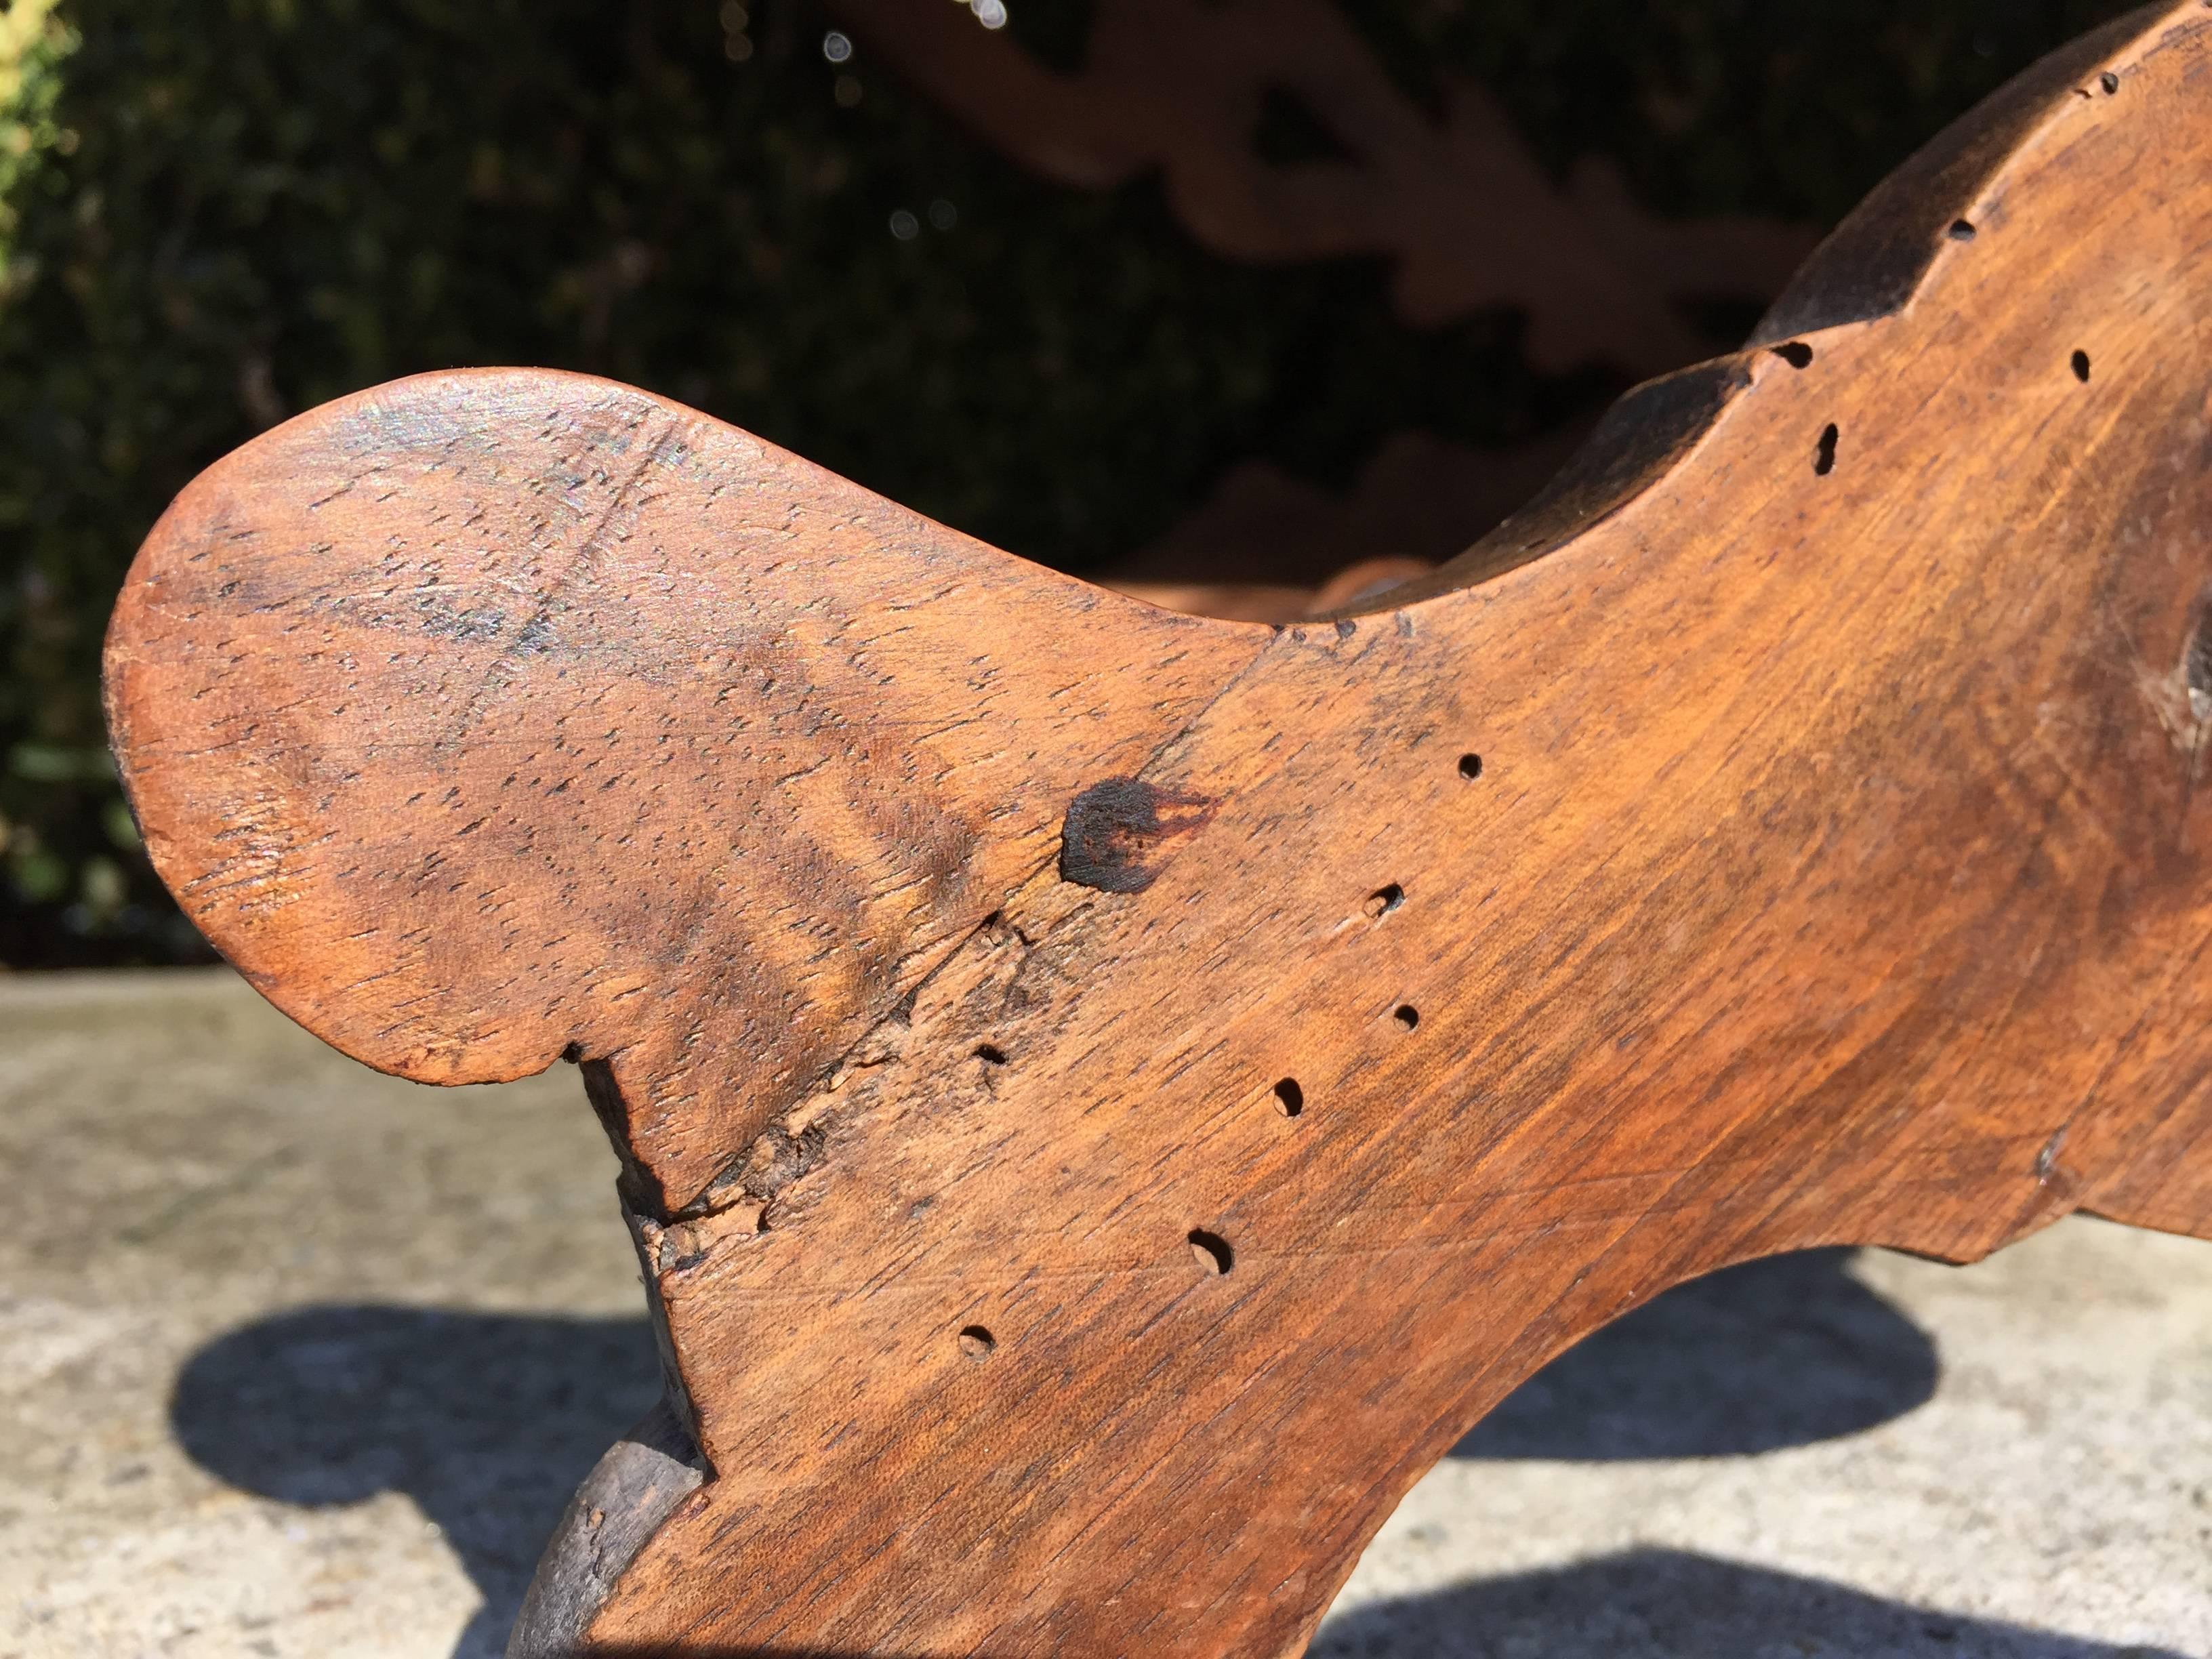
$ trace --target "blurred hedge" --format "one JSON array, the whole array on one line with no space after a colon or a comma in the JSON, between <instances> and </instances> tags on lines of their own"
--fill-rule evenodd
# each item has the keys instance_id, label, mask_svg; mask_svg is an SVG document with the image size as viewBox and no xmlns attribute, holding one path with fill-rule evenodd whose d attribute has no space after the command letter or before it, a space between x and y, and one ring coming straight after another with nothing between
<instances>
[{"instance_id":1,"label":"blurred hedge","mask_svg":"<svg viewBox=\"0 0 2212 1659\"><path fill-rule=\"evenodd\" d=\"M1581 416L1619 388L1602 370L1544 380L1522 364L1510 315L1419 333L1395 322L1372 262L1254 270L1204 257L1176 230L1150 181L1103 197L1049 188L973 144L864 54L833 67L811 0L15 0L0 17L0 963L18 965L189 960L204 950L144 866L106 762L96 663L106 608L139 537L192 472L284 414L391 376L451 363L539 362L608 373L702 406L1000 544L1075 569L1141 544L1190 507L1233 459L1264 456L1308 478L1341 481L1389 430L1415 425L1472 442L1506 442ZM1552 167L1608 153L1652 206L1831 220L1922 138L2038 53L2119 9L2102 0L1880 0L1815 9L1753 0L1350 0L1346 9L1410 90L1455 69L1491 85ZM1012 0L1015 34L1058 62L1080 48L1084 7ZM904 241L886 230L902 208L925 228ZM1747 319L1714 318L1715 345Z\"/></svg>"}]
</instances>

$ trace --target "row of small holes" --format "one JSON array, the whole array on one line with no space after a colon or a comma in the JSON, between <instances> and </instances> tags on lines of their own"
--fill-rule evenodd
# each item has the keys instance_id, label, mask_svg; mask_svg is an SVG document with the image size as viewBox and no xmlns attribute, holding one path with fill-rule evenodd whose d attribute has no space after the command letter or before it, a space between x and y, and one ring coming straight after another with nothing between
<instances>
[{"instance_id":1,"label":"row of small holes","mask_svg":"<svg viewBox=\"0 0 2212 1659\"><path fill-rule=\"evenodd\" d=\"M1226 1274L1233 1262L1233 1252L1225 1240L1202 1230L1194 1230L1188 1237L1194 1255L1210 1273ZM1304 1108L1304 1091L1295 1079L1284 1078L1271 1091L1284 1117L1298 1118ZM1837 423L1829 422L1818 437L1814 468L1817 476L1827 476L1833 469L1839 432ZM960 1347L971 1359L986 1358L996 1344L988 1331L979 1326L970 1326L960 1332ZM1376 920L1403 903L1403 888L1394 882L1371 894L1364 909ZM1813 349L1803 342L1790 342L1774 349L1793 368L1804 369L1814 359ZM1479 753L1463 753L1456 765L1461 777L1470 781L1480 777L1484 764ZM1394 1010L1393 1019L1408 1033L1418 1027L1420 1014L1411 1004L1402 1004ZM2090 377L2090 361L2086 352L2077 349L2071 354L2070 367L2077 380L2086 384ZM1971 241L1978 233L1972 223L1961 218L1952 224L1948 234L1953 240ZM975 1057L992 1065L1006 1064L1006 1055L988 1043L975 1049ZM2107 95L2118 91L2118 77L2108 71L2100 78Z\"/></svg>"},{"instance_id":2,"label":"row of small holes","mask_svg":"<svg viewBox=\"0 0 2212 1659\"><path fill-rule=\"evenodd\" d=\"M1305 1102L1303 1086L1294 1079L1286 1077L1277 1081L1271 1091L1279 1111L1285 1118L1295 1119L1303 1114ZM1419 1026L1420 1017L1418 1008L1409 1003L1400 1005L1394 1009L1391 1018L1402 1030L1411 1032Z\"/></svg>"},{"instance_id":3,"label":"row of small holes","mask_svg":"<svg viewBox=\"0 0 2212 1659\"><path fill-rule=\"evenodd\" d=\"M1838 428L1833 422L1824 428L1818 441L1814 465L1816 475L1826 476L1833 469ZM1791 341L1774 348L1775 352L1794 368L1801 370L1808 367L1814 359L1814 349L1802 341ZM1953 234L1957 235L1960 227L1954 226ZM1972 227L1966 227L1966 234L1971 237Z\"/></svg>"},{"instance_id":4,"label":"row of small holes","mask_svg":"<svg viewBox=\"0 0 2212 1659\"><path fill-rule=\"evenodd\" d=\"M1186 1237L1194 1259L1209 1276L1226 1275L1234 1266L1234 1251L1228 1241L1218 1234L1202 1229L1193 1229ZM957 1338L961 1351L969 1358L979 1359L988 1356L996 1346L996 1340L988 1328L979 1324L962 1328Z\"/></svg>"},{"instance_id":5,"label":"row of small holes","mask_svg":"<svg viewBox=\"0 0 2212 1659\"><path fill-rule=\"evenodd\" d=\"M1294 1078L1285 1077L1277 1081L1271 1091L1281 1115L1295 1120L1304 1109L1304 1089ZM1363 908L1364 914L1376 921L1404 902L1404 890L1399 884L1391 883L1370 895ZM1400 1028L1409 1032L1418 1027L1420 1015L1412 1004L1400 1004L1393 1012L1392 1017Z\"/></svg>"},{"instance_id":6,"label":"row of small holes","mask_svg":"<svg viewBox=\"0 0 2212 1659\"><path fill-rule=\"evenodd\" d=\"M961 1353L969 1360L979 1363L988 1358L995 1349L996 1339L988 1328L979 1324L963 1327L957 1334L957 1346ZM1002 1049L994 1044L981 1043L973 1049L973 1058L993 1068L1007 1064L1007 1056Z\"/></svg>"},{"instance_id":7,"label":"row of small holes","mask_svg":"<svg viewBox=\"0 0 2212 1659\"><path fill-rule=\"evenodd\" d=\"M1193 1230L1187 1237L1194 1259L1209 1275L1225 1275L1233 1267L1234 1250L1224 1238L1204 1230ZM975 1324L963 1328L957 1336L960 1351L971 1360L983 1360L995 1349L995 1340L986 1328ZM1283 1116L1296 1119L1305 1107L1303 1088L1293 1078L1279 1079L1272 1091ZM1832 422L1819 435L1814 462L1815 473L1825 477L1832 471L1839 431ZM1394 882L1371 895L1366 908L1370 916L1377 918L1403 903L1403 889ZM1813 348L1802 342L1789 342L1775 349L1793 368L1802 369L1813 362ZM1462 778L1472 781L1480 776L1484 765L1480 755L1470 752L1461 757L1456 767ZM1411 1004L1403 1004L1393 1011L1393 1020L1408 1033L1418 1027L1420 1014ZM2071 355L2070 365L2076 380L2086 384L2091 374L2087 353L2076 349ZM1948 235L1955 241L1972 241L1978 233L1972 223L1961 218L1949 227ZM975 1049L975 1057L994 1066L1006 1064L1004 1053L987 1043ZM2106 95L2117 94L2118 77L2108 70L2099 78Z\"/></svg>"},{"instance_id":8,"label":"row of small holes","mask_svg":"<svg viewBox=\"0 0 2212 1659\"><path fill-rule=\"evenodd\" d=\"M1187 1237L1194 1260L1211 1276L1226 1275L1234 1265L1234 1249L1223 1237L1203 1229L1194 1229ZM957 1343L962 1353L974 1362L987 1358L996 1347L995 1339L986 1327L973 1324L960 1330ZM1285 1077L1273 1085L1272 1092L1280 1114L1292 1120L1303 1114L1305 1103L1303 1088L1295 1079ZM1377 919L1404 902L1403 888L1392 882L1370 895L1364 908L1370 918ZM1462 778L1471 781L1481 776L1483 764L1480 755L1470 752L1460 757L1456 769ZM1401 1030L1410 1032L1418 1027L1420 1016L1413 1004L1401 1004L1391 1016ZM1006 1056L994 1045L981 1044L973 1051L975 1058L993 1066L1005 1065Z\"/></svg>"},{"instance_id":9,"label":"row of small holes","mask_svg":"<svg viewBox=\"0 0 2212 1659\"><path fill-rule=\"evenodd\" d=\"M1824 428L1817 440L1813 467L1816 476L1828 476L1834 469L1839 432L1838 426L1832 422ZM1796 368L1808 367L1813 358L1812 349L1802 342L1790 342L1775 349ZM1953 222L1946 233L1950 240L1960 242L1971 242L1978 235L1975 225L1962 217ZM2087 380L2087 358L2081 352L2075 353L2076 376ZM2116 79L2108 74L2105 78L2108 93L2117 88Z\"/></svg>"},{"instance_id":10,"label":"row of small holes","mask_svg":"<svg viewBox=\"0 0 2212 1659\"><path fill-rule=\"evenodd\" d=\"M2090 361L2086 352L2077 349L2071 354L2070 365L2076 380L2086 384L2090 377ZM1953 240L1972 241L1977 234L1976 228L1970 222L1960 218L1950 226L1948 234ZM2107 95L2116 93L2118 86L2118 76L2108 70L2100 76L2100 84ZM1787 346L1778 349L1789 356L1792 348ZM1801 368L1804 365L1794 356L1790 360ZM1810 362L1810 352L1807 348L1805 362ZM1828 453L1832 456L1832 447L1831 443ZM1816 467L1817 471L1826 471L1826 468Z\"/></svg>"},{"instance_id":11,"label":"row of small holes","mask_svg":"<svg viewBox=\"0 0 2212 1659\"><path fill-rule=\"evenodd\" d=\"M1817 476L1828 476L1834 467L1840 428L1832 422L1825 426L1817 441L1813 468ZM1802 343L1791 343L1776 349L1795 367L1802 368L1810 363L1812 354ZM2070 367L2076 380L2086 384L2090 378L2090 359L2085 351L2077 349L2071 354ZM1462 774L1471 778L1480 774L1480 757L1469 757L1462 759ZM1467 769L1471 759L1476 769L1470 773ZM1954 236L1961 227L1954 226ZM1965 227L1969 236L1972 228Z\"/></svg>"},{"instance_id":12,"label":"row of small holes","mask_svg":"<svg viewBox=\"0 0 2212 1659\"><path fill-rule=\"evenodd\" d=\"M1233 1259L1229 1245L1216 1236L1196 1230L1188 1236L1194 1254L1211 1273L1226 1273ZM1294 1079L1285 1078L1276 1082L1272 1091L1283 1116L1296 1119L1304 1109L1304 1090ZM1840 429L1832 422L1825 427L1817 440L1814 469L1818 476L1828 476L1834 465ZM1366 915L1376 920L1404 902L1403 889L1394 882L1371 894L1365 907ZM1813 348L1802 342L1790 342L1774 349L1794 369L1806 368L1814 360ZM1473 781L1481 776L1483 763L1480 755L1470 752L1461 756L1456 766L1462 778ZM1393 1011L1393 1018L1402 1030L1410 1032L1418 1027L1420 1014L1413 1006L1404 1003ZM1978 233L1972 223L1961 218L1952 224L1948 234L1953 240L1971 241ZM2091 366L2086 352L2077 349L2071 355L2071 368L2077 380L2087 383ZM2117 90L2117 78L2109 73L2102 77L2107 94Z\"/></svg>"},{"instance_id":13,"label":"row of small holes","mask_svg":"<svg viewBox=\"0 0 2212 1659\"><path fill-rule=\"evenodd\" d=\"M1187 1236L1187 1242L1195 1263L1210 1277L1225 1276L1234 1266L1234 1251L1228 1241L1218 1234L1202 1229L1193 1229ZM963 1358L979 1363L991 1357L998 1343L992 1331L979 1323L962 1327L957 1335L957 1346Z\"/></svg>"},{"instance_id":14,"label":"row of small holes","mask_svg":"<svg viewBox=\"0 0 2212 1659\"><path fill-rule=\"evenodd\" d=\"M1187 1236L1194 1257L1208 1274L1223 1275L1231 1271L1234 1260L1232 1247L1221 1236L1202 1230L1194 1230ZM1279 1111L1288 1120L1301 1116L1306 1102L1303 1087L1293 1077L1279 1079L1271 1091ZM1371 919L1378 919L1404 903L1403 886L1393 882L1370 894L1363 909ZM1456 767L1462 778L1472 781L1482 775L1483 763L1480 754L1470 752L1461 756ZM1420 1015L1412 1004L1402 1004L1395 1008L1392 1018L1402 1030L1410 1032L1418 1027Z\"/></svg>"},{"instance_id":15,"label":"row of small holes","mask_svg":"<svg viewBox=\"0 0 2212 1659\"><path fill-rule=\"evenodd\" d=\"M1404 903L1404 890L1399 883L1389 883L1370 895L1362 909L1370 920L1378 920ZM1271 1090L1280 1114L1293 1120L1301 1115L1304 1107L1304 1090L1295 1079L1283 1078ZM1480 755L1470 752L1461 756L1456 767L1462 777L1471 781L1480 776L1484 767ZM1418 1027L1420 1015L1412 1004L1401 1004L1394 1010L1392 1018L1402 1030L1410 1032Z\"/></svg>"}]
</instances>

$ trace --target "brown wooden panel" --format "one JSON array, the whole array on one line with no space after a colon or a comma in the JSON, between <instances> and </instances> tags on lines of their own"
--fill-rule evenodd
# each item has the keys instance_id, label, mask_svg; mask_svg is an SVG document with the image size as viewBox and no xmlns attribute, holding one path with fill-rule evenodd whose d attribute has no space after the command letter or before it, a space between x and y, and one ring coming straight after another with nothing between
<instances>
[{"instance_id":1,"label":"brown wooden panel","mask_svg":"<svg viewBox=\"0 0 2212 1659\"><path fill-rule=\"evenodd\" d=\"M2212 697L2206 462L2207 9L2191 0L2032 76L1893 189L1817 258L1777 317L1838 318L1648 389L1540 508L1386 607L1283 629L1178 617L1020 563L663 399L575 377L507 370L410 380L306 415L210 470L155 531L118 608L108 664L114 737L155 860L197 921L279 1005L351 1054L431 1082L510 1077L572 1054L630 1164L624 1183L681 1418L708 1468L584 1618L611 1652L1292 1654L1405 1487L1513 1385L1575 1338L1691 1274L1799 1245L1871 1242L1970 1260L2077 1206L2203 1231L2212 1206L2201 762ZM1862 304L1875 270L1911 277L1887 310Z\"/></svg>"}]
</instances>

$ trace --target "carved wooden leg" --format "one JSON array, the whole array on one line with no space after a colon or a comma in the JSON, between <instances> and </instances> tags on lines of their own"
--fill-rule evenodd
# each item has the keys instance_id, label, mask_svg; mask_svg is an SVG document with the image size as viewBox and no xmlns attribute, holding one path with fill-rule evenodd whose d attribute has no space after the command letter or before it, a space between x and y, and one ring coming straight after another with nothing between
<instances>
[{"instance_id":1,"label":"carved wooden leg","mask_svg":"<svg viewBox=\"0 0 2212 1659\"><path fill-rule=\"evenodd\" d=\"M1744 350L1632 393L1559 485L1452 567L1355 615L1285 629L1175 617L996 553L704 416L623 386L544 372L439 374L378 389L295 419L209 470L155 528L118 605L108 657L113 736L155 860L198 923L274 1002L367 1062L434 1083L505 1079L575 1058L618 1147L682 1434L617 1457L555 1551L528 1626L611 1650L944 1655L1291 1655L1401 1493L1495 1401L1576 1338L1678 1281L1727 1262L1820 1243L1880 1243L1967 1261L2075 1208L2212 1232L2212 865L2198 783L2212 709L2206 311L2212 276L2212 11L2194 1L2112 27L2033 71L1902 169L1830 241Z\"/></svg>"}]
</instances>

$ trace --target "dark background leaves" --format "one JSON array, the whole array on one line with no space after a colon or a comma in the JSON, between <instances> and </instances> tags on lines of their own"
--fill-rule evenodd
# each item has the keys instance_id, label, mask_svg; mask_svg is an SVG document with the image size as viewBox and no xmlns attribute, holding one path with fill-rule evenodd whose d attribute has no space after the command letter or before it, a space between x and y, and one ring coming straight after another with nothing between
<instances>
[{"instance_id":1,"label":"dark background leaves","mask_svg":"<svg viewBox=\"0 0 2212 1659\"><path fill-rule=\"evenodd\" d=\"M1389 431L1417 427L1475 445L1504 445L1585 419L1622 384L1603 364L1549 378L1528 369L1510 313L1419 331L1396 319L1377 261L1255 269L1205 255L1174 225L1152 180L1097 196L1044 185L969 139L865 52L834 66L819 49L830 21L810 0L12 0L0 33L0 964L33 966L194 960L204 951L144 865L105 758L96 664L106 613L136 543L195 471L284 415L393 375L454 364L538 363L592 370L676 396L1006 548L1071 569L1091 568L1158 536L1240 459L1340 486ZM1353 20L1407 92L1430 98L1454 75L1488 86L1553 170L1594 153L1613 158L1650 207L1831 222L1922 139L2033 58L2120 9L2105 0L1875 0L1844 8L1779 7L1765 0L1348 0ZM1063 66L1080 59L1085 8L1012 0L1015 35ZM1722 348L1751 320L1726 313L1696 319ZM902 208L921 226L910 240L886 228Z\"/></svg>"}]
</instances>

